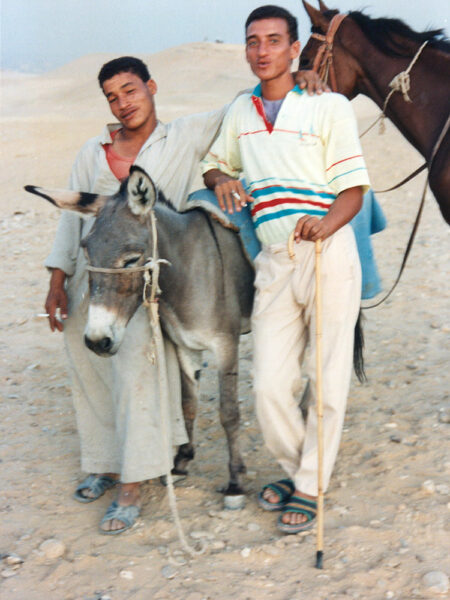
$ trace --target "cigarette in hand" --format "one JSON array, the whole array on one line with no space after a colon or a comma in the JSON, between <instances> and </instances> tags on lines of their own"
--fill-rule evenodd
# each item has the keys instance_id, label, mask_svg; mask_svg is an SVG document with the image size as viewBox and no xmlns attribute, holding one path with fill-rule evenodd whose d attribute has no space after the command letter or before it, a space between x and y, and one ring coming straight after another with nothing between
<instances>
[{"instance_id":1,"label":"cigarette in hand","mask_svg":"<svg viewBox=\"0 0 450 600\"><path fill-rule=\"evenodd\" d=\"M240 197L239 194L235 191L233 191L232 194L235 199L239 201L240 201ZM240 204L243 206L247 206L247 203L245 202Z\"/></svg>"},{"instance_id":2,"label":"cigarette in hand","mask_svg":"<svg viewBox=\"0 0 450 600\"><path fill-rule=\"evenodd\" d=\"M47 313L39 313L34 316L37 318L48 318L50 315ZM58 321L62 322L62 319L60 314L60 310L59 307L56 311L55 317Z\"/></svg>"}]
</instances>

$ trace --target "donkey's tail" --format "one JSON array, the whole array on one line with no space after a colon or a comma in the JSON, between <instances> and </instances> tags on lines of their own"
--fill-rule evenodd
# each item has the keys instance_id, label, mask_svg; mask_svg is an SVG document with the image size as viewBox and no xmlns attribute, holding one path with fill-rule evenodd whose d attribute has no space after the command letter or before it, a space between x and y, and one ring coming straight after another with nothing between
<instances>
[{"instance_id":1,"label":"donkey's tail","mask_svg":"<svg viewBox=\"0 0 450 600\"><path fill-rule=\"evenodd\" d=\"M364 338L362 324L363 315L361 310L360 310L354 331L354 340L353 361L354 371L358 378L361 383L368 381L365 373L363 352L364 346Z\"/></svg>"}]
</instances>

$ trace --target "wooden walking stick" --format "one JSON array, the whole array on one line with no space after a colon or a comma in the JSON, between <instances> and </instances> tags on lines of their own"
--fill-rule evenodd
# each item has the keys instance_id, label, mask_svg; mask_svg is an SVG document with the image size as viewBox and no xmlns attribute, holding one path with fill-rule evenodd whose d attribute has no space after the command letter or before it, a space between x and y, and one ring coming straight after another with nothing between
<instances>
[{"instance_id":1,"label":"wooden walking stick","mask_svg":"<svg viewBox=\"0 0 450 600\"><path fill-rule=\"evenodd\" d=\"M322 306L321 283L321 258L322 244L320 239L315 242L315 303L316 325L316 400L317 422L318 469L318 487L317 510L317 539L316 568L323 569L323 545L324 513L323 480L323 408L322 385ZM294 230L290 235L288 241L288 254L291 259L295 259L294 244Z\"/></svg>"},{"instance_id":2,"label":"wooden walking stick","mask_svg":"<svg viewBox=\"0 0 450 600\"><path fill-rule=\"evenodd\" d=\"M322 307L321 284L321 255L322 245L320 239L315 242L315 297L316 329L316 394L317 428L318 464L318 487L317 510L317 542L316 563L315 567L319 569L323 569L323 541L324 519L323 475L323 408L322 385Z\"/></svg>"}]
</instances>

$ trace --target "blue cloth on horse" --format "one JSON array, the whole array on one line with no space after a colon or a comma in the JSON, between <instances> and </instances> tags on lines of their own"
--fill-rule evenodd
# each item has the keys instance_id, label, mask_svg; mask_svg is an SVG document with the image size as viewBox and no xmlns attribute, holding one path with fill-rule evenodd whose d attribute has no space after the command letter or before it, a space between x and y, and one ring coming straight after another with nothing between
<instances>
[{"instance_id":1,"label":"blue cloth on horse","mask_svg":"<svg viewBox=\"0 0 450 600\"><path fill-rule=\"evenodd\" d=\"M360 211L351 222L355 235L362 268L362 299L370 299L381 291L381 282L376 263L370 236L386 228L386 218L372 190L369 190L364 196L363 205ZM226 219L239 229L240 237L249 257L253 260L261 250L261 245L255 233L252 220L250 206L246 206L239 212L225 213ZM188 202L188 207L190 202L210 203L219 208L218 202L214 192L208 189L200 189L189 195Z\"/></svg>"},{"instance_id":2,"label":"blue cloth on horse","mask_svg":"<svg viewBox=\"0 0 450 600\"><path fill-rule=\"evenodd\" d=\"M367 299L372 298L382 290L381 282L374 254L370 236L385 229L387 223L386 218L380 205L376 199L374 192L371 188L364 196L362 208L350 223L353 228L357 244L362 270L362 290L361 299Z\"/></svg>"}]
</instances>

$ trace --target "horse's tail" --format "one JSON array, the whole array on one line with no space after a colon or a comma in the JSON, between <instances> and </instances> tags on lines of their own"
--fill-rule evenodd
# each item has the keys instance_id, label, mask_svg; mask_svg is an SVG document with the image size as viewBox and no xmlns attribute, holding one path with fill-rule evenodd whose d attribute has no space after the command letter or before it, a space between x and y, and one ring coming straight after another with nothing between
<instances>
[{"instance_id":1,"label":"horse's tail","mask_svg":"<svg viewBox=\"0 0 450 600\"><path fill-rule=\"evenodd\" d=\"M364 359L363 355L364 343L364 338L362 324L363 315L361 310L360 310L354 331L354 340L353 361L354 371L358 378L361 383L367 381L367 379L364 368Z\"/></svg>"}]
</instances>

